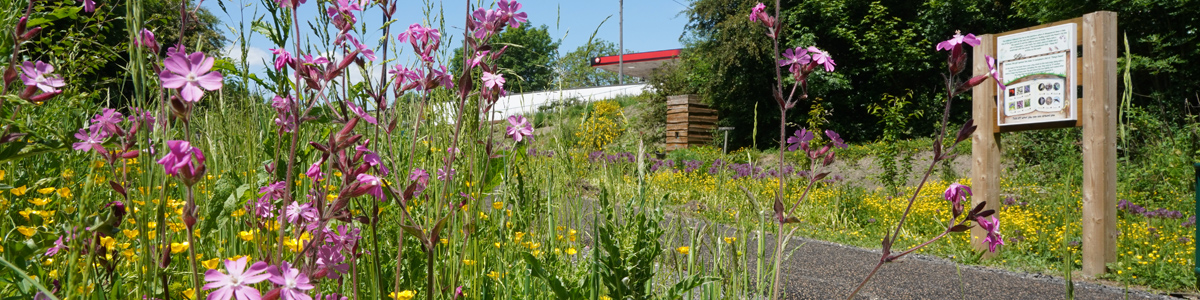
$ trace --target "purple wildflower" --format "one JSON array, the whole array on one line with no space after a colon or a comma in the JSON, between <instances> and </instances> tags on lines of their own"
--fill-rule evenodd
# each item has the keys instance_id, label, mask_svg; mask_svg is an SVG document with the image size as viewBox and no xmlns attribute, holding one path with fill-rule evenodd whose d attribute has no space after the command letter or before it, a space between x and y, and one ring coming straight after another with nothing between
<instances>
[{"instance_id":1,"label":"purple wildflower","mask_svg":"<svg viewBox=\"0 0 1200 300\"><path fill-rule=\"evenodd\" d=\"M809 146L809 142L814 138L814 133L804 128L799 129L801 130L797 130L793 136L787 139L788 147L788 151L796 151L798 147L807 151Z\"/></svg>"},{"instance_id":2,"label":"purple wildflower","mask_svg":"<svg viewBox=\"0 0 1200 300\"><path fill-rule=\"evenodd\" d=\"M278 285L281 292L281 299L286 300L312 300L312 297L308 295L306 291L313 289L314 287L309 281L308 275L302 273L299 269L293 268L285 261L277 268L271 268L267 271L270 275L269 280Z\"/></svg>"},{"instance_id":3,"label":"purple wildflower","mask_svg":"<svg viewBox=\"0 0 1200 300\"><path fill-rule=\"evenodd\" d=\"M778 60L778 65L781 67L788 67L788 70L794 74L799 74L804 66L808 65L811 61L811 57L808 53L808 50L800 47L793 49L787 49L783 54L784 59Z\"/></svg>"},{"instance_id":4,"label":"purple wildflower","mask_svg":"<svg viewBox=\"0 0 1200 300\"><path fill-rule=\"evenodd\" d=\"M839 134L831 130L825 130L826 135L830 138L835 146L839 148L844 149L848 148L848 146L840 136Z\"/></svg>"},{"instance_id":5,"label":"purple wildflower","mask_svg":"<svg viewBox=\"0 0 1200 300\"><path fill-rule=\"evenodd\" d=\"M945 50L950 51L957 47L961 47L961 44L965 43L973 47L979 45L981 41L974 35L970 33L964 36L957 32L951 39L941 42L936 45L936 50L940 51Z\"/></svg>"},{"instance_id":6,"label":"purple wildflower","mask_svg":"<svg viewBox=\"0 0 1200 300\"><path fill-rule=\"evenodd\" d=\"M231 260L225 260L224 263L227 274L211 269L205 273L205 280L207 284L203 286L203 289L217 289L209 294L207 298L209 300L247 299L252 300L257 300L261 299L261 293L251 285L268 279L272 275L264 274L269 266L264 262L256 262L247 269L248 258L244 256L235 261Z\"/></svg>"},{"instance_id":7,"label":"purple wildflower","mask_svg":"<svg viewBox=\"0 0 1200 300\"><path fill-rule=\"evenodd\" d=\"M812 55L812 63L819 65L823 65L826 72L833 72L836 65L829 54L829 53L819 49L814 46L807 47L808 52Z\"/></svg>"},{"instance_id":8,"label":"purple wildflower","mask_svg":"<svg viewBox=\"0 0 1200 300\"><path fill-rule=\"evenodd\" d=\"M533 130L532 126L524 116L518 115L514 115L507 118L511 126L507 126L506 134L516 142L521 142L526 136L531 137L533 136Z\"/></svg>"},{"instance_id":9,"label":"purple wildflower","mask_svg":"<svg viewBox=\"0 0 1200 300\"><path fill-rule=\"evenodd\" d=\"M201 52L196 52L185 55L181 52L177 52L165 59L163 63L165 68L159 75L163 88L180 89L180 95L183 100L189 102L198 102L204 95L205 90L211 91L221 89L223 85L223 78L220 72L210 72L215 60Z\"/></svg>"},{"instance_id":10,"label":"purple wildflower","mask_svg":"<svg viewBox=\"0 0 1200 300\"><path fill-rule=\"evenodd\" d=\"M44 92L49 93L55 92L57 88L65 86L65 82L57 74L51 74L55 68L51 65L41 61L31 62L26 61L21 65L22 73L20 77L26 86L36 87Z\"/></svg>"},{"instance_id":11,"label":"purple wildflower","mask_svg":"<svg viewBox=\"0 0 1200 300\"><path fill-rule=\"evenodd\" d=\"M981 228L987 231L987 235L984 240L984 243L988 243L990 252L995 252L997 246L1004 245L1004 242L999 232L999 220L993 215L990 222L983 217L976 217L976 220Z\"/></svg>"}]
</instances>

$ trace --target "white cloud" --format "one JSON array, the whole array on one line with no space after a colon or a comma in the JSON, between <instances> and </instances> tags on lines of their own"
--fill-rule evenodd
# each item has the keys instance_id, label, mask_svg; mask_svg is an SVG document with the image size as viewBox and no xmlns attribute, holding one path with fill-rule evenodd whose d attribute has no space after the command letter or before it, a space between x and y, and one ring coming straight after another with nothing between
<instances>
[{"instance_id":1,"label":"white cloud","mask_svg":"<svg viewBox=\"0 0 1200 300\"><path fill-rule=\"evenodd\" d=\"M260 48L254 47L249 47L246 49L245 58L251 69L257 69L265 66L265 62L273 57L270 53ZM222 56L229 58L232 62L241 62L242 56L240 45L234 44L222 48Z\"/></svg>"}]
</instances>

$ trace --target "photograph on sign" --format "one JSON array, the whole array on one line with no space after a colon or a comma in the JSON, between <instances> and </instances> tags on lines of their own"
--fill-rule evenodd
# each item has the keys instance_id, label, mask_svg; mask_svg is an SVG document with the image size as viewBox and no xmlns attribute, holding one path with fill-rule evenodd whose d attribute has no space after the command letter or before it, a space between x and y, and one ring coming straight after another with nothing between
<instances>
[{"instance_id":1,"label":"photograph on sign","mask_svg":"<svg viewBox=\"0 0 1200 300\"><path fill-rule=\"evenodd\" d=\"M999 93L997 111L997 121L1000 126L1077 120L1079 107L1075 107L1076 91L1072 87L1076 86L1076 24L1070 23L1041 29L1000 36L996 40L998 67L1006 86L1005 90Z\"/></svg>"}]
</instances>

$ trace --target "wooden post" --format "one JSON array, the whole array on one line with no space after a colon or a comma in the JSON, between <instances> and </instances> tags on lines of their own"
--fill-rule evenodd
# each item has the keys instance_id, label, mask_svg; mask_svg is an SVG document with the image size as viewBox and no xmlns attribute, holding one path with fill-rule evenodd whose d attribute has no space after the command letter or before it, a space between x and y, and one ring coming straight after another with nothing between
<instances>
[{"instance_id":1,"label":"wooden post","mask_svg":"<svg viewBox=\"0 0 1200 300\"><path fill-rule=\"evenodd\" d=\"M993 131L997 124L996 101L997 85L991 81L972 88L973 109L972 116L977 127L972 137L972 167L971 171L972 207L985 200L987 209L994 209L998 212L1001 206L1000 191L1001 161L1000 144L1000 134ZM989 71L984 55L995 56L995 35L987 34L979 37L981 44L973 48L973 75L988 75ZM986 252L988 247L983 241L987 231L977 226L971 230L972 243L977 251L985 251L985 257L994 256L992 252ZM997 212L997 218L1003 218Z\"/></svg>"},{"instance_id":2,"label":"wooden post","mask_svg":"<svg viewBox=\"0 0 1200 300\"><path fill-rule=\"evenodd\" d=\"M1107 11L1100 11L1083 15L1082 52L1082 85L1087 88L1083 90L1083 105L1080 111L1083 125L1082 134L1083 177L1082 194L1082 271L1085 276L1096 276L1106 272L1106 263L1116 261L1116 145L1117 81L1117 13Z\"/></svg>"}]
</instances>

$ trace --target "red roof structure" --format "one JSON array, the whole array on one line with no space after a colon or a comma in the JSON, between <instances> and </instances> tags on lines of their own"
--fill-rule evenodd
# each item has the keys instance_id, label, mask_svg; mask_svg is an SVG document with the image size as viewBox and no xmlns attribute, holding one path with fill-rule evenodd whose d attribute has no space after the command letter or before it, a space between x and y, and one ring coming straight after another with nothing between
<instances>
[{"instance_id":1,"label":"red roof structure","mask_svg":"<svg viewBox=\"0 0 1200 300\"><path fill-rule=\"evenodd\" d=\"M663 64L673 63L677 60L682 50L680 49L635 53L627 53L623 55L624 75L642 78L647 78L653 70L660 68ZM591 66L616 73L618 72L620 61L620 55L596 57L591 60Z\"/></svg>"}]
</instances>

